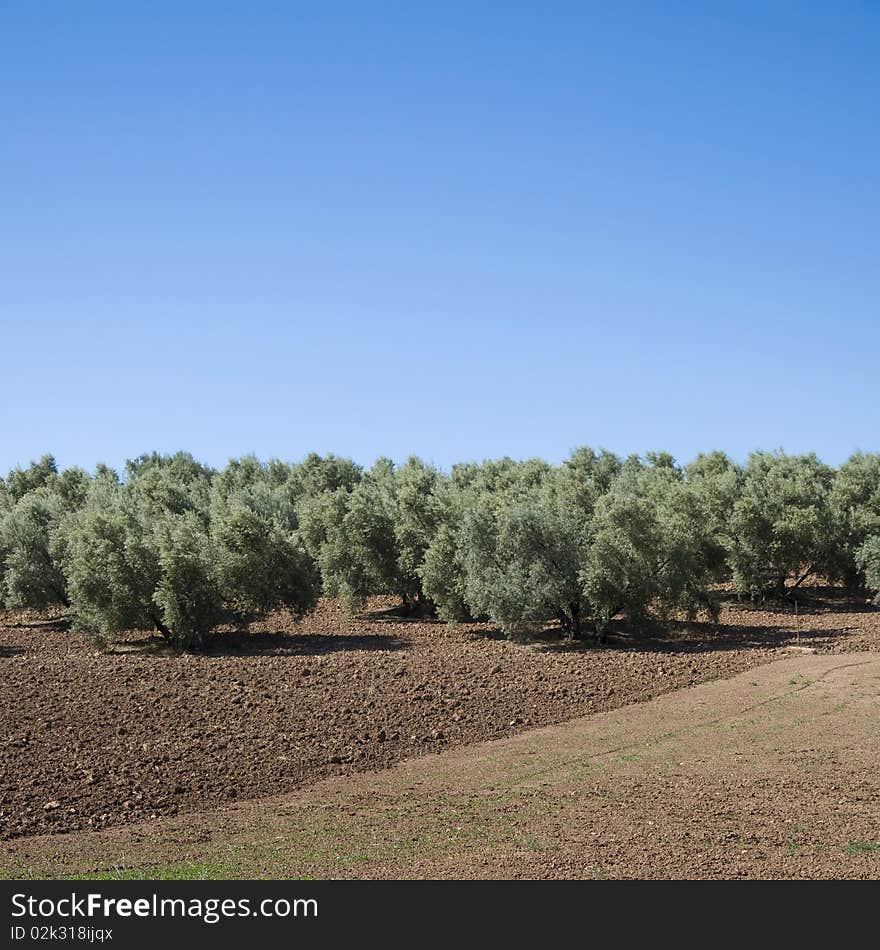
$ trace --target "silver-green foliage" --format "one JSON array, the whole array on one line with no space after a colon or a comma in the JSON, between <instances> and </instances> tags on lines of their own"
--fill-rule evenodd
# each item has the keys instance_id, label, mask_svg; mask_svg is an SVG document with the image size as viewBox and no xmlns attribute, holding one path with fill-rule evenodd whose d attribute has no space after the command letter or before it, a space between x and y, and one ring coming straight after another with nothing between
<instances>
[{"instance_id":1,"label":"silver-green foliage","mask_svg":"<svg viewBox=\"0 0 880 950\"><path fill-rule=\"evenodd\" d=\"M301 612L311 608L320 587L354 610L373 594L396 594L407 606L434 610L447 621L488 616L510 633L531 630L555 619L574 636L587 624L599 632L620 611L636 624L652 614L714 612L712 585L729 568L738 589L753 596L787 591L786 580L814 572L880 587L880 456L857 453L836 472L813 457L755 452L742 469L720 452L699 456L683 470L663 451L625 459L583 447L559 466L506 459L455 466L448 476L414 457L401 467L381 458L367 473L348 459L311 454L296 465L244 456L217 473L185 453L144 455L127 464L124 483L102 466L92 478L77 468L59 472L51 455L0 480L0 594L7 605L40 607L70 601L79 625L105 640L132 627L153 626L180 646L200 646L222 616L243 618L281 605Z\"/></svg>"},{"instance_id":2,"label":"silver-green foliage","mask_svg":"<svg viewBox=\"0 0 880 950\"><path fill-rule=\"evenodd\" d=\"M413 458L398 470L389 459L381 459L350 488L345 485L303 499L299 507L300 526L305 545L319 566L326 595L339 597L349 610L359 608L371 594L393 594L401 597L405 605L414 606L423 600L422 582L419 572L428 545L438 526L437 507L434 496L440 477L436 470Z\"/></svg>"},{"instance_id":3,"label":"silver-green foliage","mask_svg":"<svg viewBox=\"0 0 880 950\"><path fill-rule=\"evenodd\" d=\"M202 648L212 629L221 618L224 600L214 540L199 516L192 511L180 514L172 513L155 521L150 536L158 568L158 579L150 600L161 613L159 629L177 645L186 648Z\"/></svg>"},{"instance_id":4,"label":"silver-green foliage","mask_svg":"<svg viewBox=\"0 0 880 950\"><path fill-rule=\"evenodd\" d=\"M10 471L5 479L4 492L8 498L9 504L14 504L30 492L47 485L57 476L58 470L55 458L50 454L46 454L37 462L32 462L25 468L17 467Z\"/></svg>"},{"instance_id":5,"label":"silver-green foliage","mask_svg":"<svg viewBox=\"0 0 880 950\"><path fill-rule=\"evenodd\" d=\"M535 460L520 464L506 460L454 471L446 509L454 521L442 523L427 551L422 570L427 592L439 605L442 617L464 609L472 615L486 615L511 634L526 633L556 619L574 637L589 623L598 634L620 610L637 623L653 611L663 616L679 609L692 616L701 609L713 615L718 607L708 588L722 567L722 550L706 538L707 507L698 492L685 484L682 473L667 453L650 453L644 461L634 456L622 462L613 454L584 448L576 451L557 469Z\"/></svg>"},{"instance_id":6,"label":"silver-green foliage","mask_svg":"<svg viewBox=\"0 0 880 950\"><path fill-rule=\"evenodd\" d=\"M461 469L456 466L450 478L444 478L439 481L433 496L434 509L437 521L436 529L425 549L422 561L417 570L426 599L433 604L439 617L449 622L456 622L471 619L472 613L466 598L466 575L459 535L466 510L473 503L469 474L463 478Z\"/></svg>"},{"instance_id":7,"label":"silver-green foliage","mask_svg":"<svg viewBox=\"0 0 880 950\"><path fill-rule=\"evenodd\" d=\"M297 514L283 483L269 479L214 499L211 508L211 530L218 582L227 605L242 617L282 606L303 613L313 606L320 582L314 562L305 549L297 529Z\"/></svg>"},{"instance_id":8,"label":"silver-green foliage","mask_svg":"<svg viewBox=\"0 0 880 950\"><path fill-rule=\"evenodd\" d=\"M53 605L69 603L64 576L50 549L52 534L65 515L67 509L62 495L42 487L24 494L0 519L0 547L3 553L3 599L6 607L31 607L40 609Z\"/></svg>"},{"instance_id":9,"label":"silver-green foliage","mask_svg":"<svg viewBox=\"0 0 880 950\"><path fill-rule=\"evenodd\" d=\"M421 570L426 594L437 604L440 615L450 620L485 615L512 634L526 633L556 619L571 635L577 635L590 612L581 578L587 562L593 513L596 503L618 476L622 465L613 454L578 448L558 469L538 459L519 463L506 458L473 466L457 466L439 494L440 508L439 525L425 553Z\"/></svg>"},{"instance_id":10,"label":"silver-green foliage","mask_svg":"<svg viewBox=\"0 0 880 950\"><path fill-rule=\"evenodd\" d=\"M705 530L712 540L726 550L730 545L730 518L733 507L739 495L742 478L742 469L723 452L716 451L709 453L700 453L684 470L685 480L701 502L705 517Z\"/></svg>"},{"instance_id":11,"label":"silver-green foliage","mask_svg":"<svg viewBox=\"0 0 880 950\"><path fill-rule=\"evenodd\" d=\"M282 606L301 612L313 606L319 578L294 528L295 512L284 489L285 479L258 479L231 491L205 493L201 473L185 465L182 473L161 465L149 465L146 472L131 471L127 483L96 482L85 506L62 524L54 549L64 568L77 625L105 641L125 630L138 627L154 627L175 645L186 648L200 648L226 610L243 620L255 612Z\"/></svg>"},{"instance_id":12,"label":"silver-green foliage","mask_svg":"<svg viewBox=\"0 0 880 950\"><path fill-rule=\"evenodd\" d=\"M202 517L193 511L158 513L131 484L123 486L97 485L85 506L65 523L58 539L59 555L64 566L76 625L105 643L123 631L134 628L156 628L174 645L186 648L200 647L221 614L224 603L217 576L215 546Z\"/></svg>"},{"instance_id":13,"label":"silver-green foliage","mask_svg":"<svg viewBox=\"0 0 880 950\"><path fill-rule=\"evenodd\" d=\"M288 492L294 501L314 497L328 491L343 489L350 492L359 483L363 475L361 467L349 459L331 454L323 456L311 452L304 460L290 467L288 477Z\"/></svg>"},{"instance_id":14,"label":"silver-green foliage","mask_svg":"<svg viewBox=\"0 0 880 950\"><path fill-rule=\"evenodd\" d=\"M795 574L797 582L826 565L836 530L830 499L834 471L812 455L757 452L751 455L743 472L740 488L729 518L729 560L737 590L754 596L772 589L781 594L785 591L786 579Z\"/></svg>"},{"instance_id":15,"label":"silver-green foliage","mask_svg":"<svg viewBox=\"0 0 880 950\"><path fill-rule=\"evenodd\" d=\"M597 455L586 447L578 450L558 469L534 459L524 463L490 463L477 472L463 493L467 502L460 507L460 524L454 541L462 576L460 586L463 601L472 615L486 615L511 634L527 633L557 618L565 631L576 637L590 612L582 580L589 556L593 515L596 503L618 475L620 462L608 452Z\"/></svg>"},{"instance_id":16,"label":"silver-green foliage","mask_svg":"<svg viewBox=\"0 0 880 950\"><path fill-rule=\"evenodd\" d=\"M864 574L867 585L876 591L875 603L880 604L880 534L867 539L856 552L856 562L858 567Z\"/></svg>"},{"instance_id":17,"label":"silver-green foliage","mask_svg":"<svg viewBox=\"0 0 880 950\"><path fill-rule=\"evenodd\" d=\"M198 462L188 452L178 452L173 455L164 455L154 452L129 461L126 466L126 483L137 496L139 505L147 514L159 517L171 513L195 512L205 516L209 503L212 481L215 475L214 470Z\"/></svg>"},{"instance_id":18,"label":"silver-green foliage","mask_svg":"<svg viewBox=\"0 0 880 950\"><path fill-rule=\"evenodd\" d=\"M633 624L642 622L653 612L663 617L679 610L692 617L702 610L714 616L718 608L710 590L711 583L719 574L722 565L717 547L709 543L705 528L707 515L701 496L684 481L678 468L664 464L638 468L632 464L596 504L588 562L581 576L585 591L600 628L622 610Z\"/></svg>"},{"instance_id":19,"label":"silver-green foliage","mask_svg":"<svg viewBox=\"0 0 880 950\"><path fill-rule=\"evenodd\" d=\"M483 497L466 513L459 536L462 548L465 577L465 600L473 614L485 614L511 634L526 632L557 617L566 629L575 634L579 632L583 612L583 597L579 576L588 548L588 538L580 530L571 512L561 505L557 487L550 484L501 505L494 504L491 497Z\"/></svg>"},{"instance_id":20,"label":"silver-green foliage","mask_svg":"<svg viewBox=\"0 0 880 950\"><path fill-rule=\"evenodd\" d=\"M488 577L495 568L490 541L495 514L505 505L504 499L537 491L552 470L546 463L536 460L519 463L507 458L477 464L469 463L455 466L448 478L439 478L433 494L433 532L424 550L418 573L422 581L425 597L435 606L439 616L452 622L490 615L486 606ZM499 596L499 604L510 599ZM521 626L528 622L523 618Z\"/></svg>"},{"instance_id":21,"label":"silver-green foliage","mask_svg":"<svg viewBox=\"0 0 880 950\"><path fill-rule=\"evenodd\" d=\"M65 579L52 547L54 535L65 518L83 504L89 491L90 477L81 469L68 469L59 473L52 457L48 455L27 468L12 470L5 481L0 514L0 599L7 607L31 607L40 609L59 604L69 605Z\"/></svg>"},{"instance_id":22,"label":"silver-green foliage","mask_svg":"<svg viewBox=\"0 0 880 950\"><path fill-rule=\"evenodd\" d=\"M160 579L159 564L150 526L145 520L135 494L128 488L106 482L95 486L85 506L65 521L55 540L55 553L63 567L70 598L78 627L104 641L125 630L136 628L162 628L161 612L152 598Z\"/></svg>"},{"instance_id":23,"label":"silver-green foliage","mask_svg":"<svg viewBox=\"0 0 880 950\"><path fill-rule=\"evenodd\" d=\"M871 537L880 536L880 455L858 452L849 458L837 471L834 478L829 500L836 533L830 544L828 572L832 577L840 577L852 586L858 586L861 559L856 554Z\"/></svg>"}]
</instances>

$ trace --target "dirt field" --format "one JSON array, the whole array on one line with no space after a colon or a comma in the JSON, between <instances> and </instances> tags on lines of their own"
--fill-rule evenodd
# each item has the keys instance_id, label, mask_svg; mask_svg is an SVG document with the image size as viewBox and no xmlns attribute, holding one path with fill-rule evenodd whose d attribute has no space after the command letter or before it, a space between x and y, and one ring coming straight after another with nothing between
<instances>
[{"instance_id":1,"label":"dirt field","mask_svg":"<svg viewBox=\"0 0 880 950\"><path fill-rule=\"evenodd\" d=\"M332 778L285 796L234 804L199 814L102 832L15 839L2 849L6 874L118 877L547 878L876 878L880 873L880 776L877 769L880 654L794 655L733 678L670 693L657 699L511 737L405 762L385 771Z\"/></svg>"},{"instance_id":2,"label":"dirt field","mask_svg":"<svg viewBox=\"0 0 880 950\"><path fill-rule=\"evenodd\" d=\"M100 654L78 637L36 618L8 616L0 631L2 766L0 772L0 828L7 841L1 863L6 875L138 866L139 872L197 857L194 873L345 876L736 876L741 873L777 876L874 876L880 817L876 784L878 732L877 680L837 685L838 697L773 681L759 688L772 660L799 665L788 679L810 678L810 664L830 663L827 675L849 667L848 653L880 649L880 611L815 593L823 601L797 615L727 606L720 625L678 625L661 639L619 637L606 648L571 648L557 641L525 646L498 639L487 627L404 622L380 612L352 621L330 603L299 624L275 615L248 636L229 635L211 656L170 656L156 651L148 639L134 636L119 655ZM454 768L476 753L474 743L521 734L510 741L545 744L540 727L581 717L588 726L618 715L617 728L661 694L678 709L678 731L705 714L693 685L750 671L738 679L732 710L752 691L769 690L756 726L755 749L725 758L708 731L688 726L701 750L689 749L683 778L646 773L637 759L622 761L595 782L602 822L547 805L547 795L519 780L513 801L497 803L489 772L470 776L472 802L449 826L458 845L451 854L431 847L402 849L400 863L377 855L405 826L400 815L384 817L384 831L349 827L361 787L413 768L427 752L455 787ZM263 853L271 826L281 820L284 840L297 820L331 844L337 831L348 843L369 841L350 863L311 841L312 861L279 847L281 865L269 854L232 861L216 830L220 817L232 843L236 828ZM522 831L515 862L477 833L483 808L501 809ZM813 861L757 861L756 841L772 818L791 858L811 854ZM781 685L802 704L815 693L832 706L802 716L793 705L775 727L766 718ZM452 817L409 792L403 804L420 802L434 841ZM767 733L778 727L785 742L797 736L800 750L793 760L766 746ZM657 824L662 815L676 819L677 836L656 854L647 846L664 841ZM844 741L850 725L868 743L856 756ZM605 849L580 860L595 831ZM62 833L113 826L118 830L69 838ZM404 763L398 769L371 776L350 775ZM557 733L580 743L574 723ZM570 785L572 802L583 798L581 785ZM838 793L840 825L829 803ZM297 806L266 799L282 793ZM655 814L655 827L640 821L647 811ZM584 788L593 788L593 774L584 770ZM729 844L742 842L740 862ZM569 854L562 840L581 843ZM459 837L477 835L464 849ZM324 779L336 790L328 799ZM751 800L753 821L744 821Z\"/></svg>"}]
</instances>

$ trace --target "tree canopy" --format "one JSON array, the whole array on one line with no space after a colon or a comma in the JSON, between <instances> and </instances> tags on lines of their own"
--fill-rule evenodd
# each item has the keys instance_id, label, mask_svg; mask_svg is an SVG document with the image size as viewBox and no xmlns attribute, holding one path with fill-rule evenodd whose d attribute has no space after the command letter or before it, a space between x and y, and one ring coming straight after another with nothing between
<instances>
[{"instance_id":1,"label":"tree canopy","mask_svg":"<svg viewBox=\"0 0 880 950\"><path fill-rule=\"evenodd\" d=\"M787 597L812 574L873 590L880 588L880 455L858 452L836 470L812 455L754 452L742 467L719 451L700 455L684 467L665 451L627 458L581 446L560 464L507 458L455 465L448 473L413 456L400 466L383 457L367 470L342 456L310 454L296 464L244 455L217 471L184 452L145 454L128 462L120 475L108 468L60 470L51 454L0 479L0 599L6 607L67 607L78 626L104 641L131 628L152 627L178 646L199 647L221 620L242 621L279 607L305 613L321 594L340 598L349 610L359 610L373 594L396 595L403 611L433 614L452 622L486 617L514 636L557 622L567 635L601 634L615 616L635 625L675 615L716 614L719 588L728 584L746 598Z\"/></svg>"}]
</instances>

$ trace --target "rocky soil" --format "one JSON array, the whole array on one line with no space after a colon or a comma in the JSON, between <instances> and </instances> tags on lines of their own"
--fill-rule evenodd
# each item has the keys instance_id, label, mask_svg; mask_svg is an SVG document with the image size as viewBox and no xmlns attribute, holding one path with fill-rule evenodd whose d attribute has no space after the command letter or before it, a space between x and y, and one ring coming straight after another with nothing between
<instances>
[{"instance_id":1,"label":"rocky soil","mask_svg":"<svg viewBox=\"0 0 880 950\"><path fill-rule=\"evenodd\" d=\"M391 601L377 599L363 615L349 619L335 602L324 601L313 615L297 620L279 612L252 626L248 633L231 631L219 637L210 654L172 654L148 634L135 632L104 653L51 617L7 612L0 617L0 836L5 839L129 824L285 792L333 775L382 769L408 758L504 736L643 701L694 684L732 676L793 651L837 653L880 649L880 611L819 589L795 616L792 610L762 611L728 603L718 624L680 622L639 637L618 629L608 645L570 644L552 635L527 645L508 642L489 626L408 621L394 615Z\"/></svg>"}]
</instances>

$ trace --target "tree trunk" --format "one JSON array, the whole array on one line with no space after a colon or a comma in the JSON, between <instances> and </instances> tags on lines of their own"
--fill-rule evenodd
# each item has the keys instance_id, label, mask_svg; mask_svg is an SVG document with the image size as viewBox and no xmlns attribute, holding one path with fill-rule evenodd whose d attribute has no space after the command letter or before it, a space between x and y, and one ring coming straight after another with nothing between
<instances>
[{"instance_id":1,"label":"tree trunk","mask_svg":"<svg viewBox=\"0 0 880 950\"><path fill-rule=\"evenodd\" d=\"M861 593L865 591L865 580L861 572L853 568L847 568L843 580L844 585L849 592L854 593Z\"/></svg>"},{"instance_id":2,"label":"tree trunk","mask_svg":"<svg viewBox=\"0 0 880 950\"><path fill-rule=\"evenodd\" d=\"M811 565L809 569L803 574L789 590L787 596L791 596L791 593L799 587L803 581L815 573L815 566Z\"/></svg>"},{"instance_id":3,"label":"tree trunk","mask_svg":"<svg viewBox=\"0 0 880 950\"><path fill-rule=\"evenodd\" d=\"M570 626L571 639L580 639L581 633L581 625L580 606L576 603L572 603L570 606L571 615Z\"/></svg>"},{"instance_id":4,"label":"tree trunk","mask_svg":"<svg viewBox=\"0 0 880 950\"><path fill-rule=\"evenodd\" d=\"M173 636L171 632L161 621L156 615L150 615L157 630L169 643L173 643Z\"/></svg>"}]
</instances>

